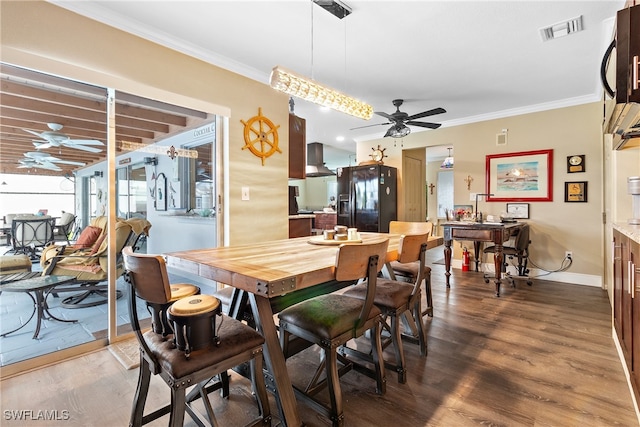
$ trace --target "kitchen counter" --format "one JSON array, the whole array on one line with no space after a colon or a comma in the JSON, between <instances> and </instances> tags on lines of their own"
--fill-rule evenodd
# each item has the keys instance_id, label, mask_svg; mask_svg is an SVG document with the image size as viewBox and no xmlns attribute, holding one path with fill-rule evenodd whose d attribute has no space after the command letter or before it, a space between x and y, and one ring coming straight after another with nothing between
<instances>
[{"instance_id":1,"label":"kitchen counter","mask_svg":"<svg viewBox=\"0 0 640 427\"><path fill-rule=\"evenodd\" d=\"M640 225L631 225L627 223L613 223L613 229L618 231L629 238L637 243L640 243Z\"/></svg>"}]
</instances>

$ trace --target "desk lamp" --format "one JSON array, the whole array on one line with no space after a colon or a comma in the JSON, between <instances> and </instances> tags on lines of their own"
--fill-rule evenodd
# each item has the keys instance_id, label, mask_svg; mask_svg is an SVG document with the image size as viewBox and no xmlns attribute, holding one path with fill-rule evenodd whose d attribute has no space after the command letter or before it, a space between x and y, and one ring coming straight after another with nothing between
<instances>
[{"instance_id":1,"label":"desk lamp","mask_svg":"<svg viewBox=\"0 0 640 427\"><path fill-rule=\"evenodd\" d=\"M482 214L478 212L478 198L481 196L494 196L494 194L488 193L476 193L475 198L475 209L476 221L480 223L484 222L483 221L482 218Z\"/></svg>"}]
</instances>

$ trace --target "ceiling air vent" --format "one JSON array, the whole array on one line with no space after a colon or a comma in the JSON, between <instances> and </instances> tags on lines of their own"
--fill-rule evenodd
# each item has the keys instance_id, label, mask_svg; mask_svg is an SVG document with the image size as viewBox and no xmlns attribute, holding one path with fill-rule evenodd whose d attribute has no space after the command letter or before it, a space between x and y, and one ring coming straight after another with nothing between
<instances>
[{"instance_id":1,"label":"ceiling air vent","mask_svg":"<svg viewBox=\"0 0 640 427\"><path fill-rule=\"evenodd\" d=\"M546 41L569 35L570 34L583 30L582 15L575 18L555 24L551 26L540 29L541 36L543 41Z\"/></svg>"}]
</instances>

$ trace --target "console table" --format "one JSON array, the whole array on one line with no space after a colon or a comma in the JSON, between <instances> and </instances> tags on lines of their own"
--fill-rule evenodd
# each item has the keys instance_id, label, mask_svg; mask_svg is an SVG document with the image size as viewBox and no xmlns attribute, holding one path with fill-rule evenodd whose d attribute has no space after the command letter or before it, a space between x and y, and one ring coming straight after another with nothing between
<instances>
[{"instance_id":1,"label":"console table","mask_svg":"<svg viewBox=\"0 0 640 427\"><path fill-rule=\"evenodd\" d=\"M491 223L489 222L481 223L457 221L443 223L445 268L446 286L450 288L451 244L454 239L458 240L473 241L474 245L475 263L475 271L478 272L480 245L483 242L489 242L495 245L495 253L494 257L495 271L496 296L500 297L500 290L503 258L503 243L508 240L512 234L516 234L520 228L525 224L521 223Z\"/></svg>"}]
</instances>

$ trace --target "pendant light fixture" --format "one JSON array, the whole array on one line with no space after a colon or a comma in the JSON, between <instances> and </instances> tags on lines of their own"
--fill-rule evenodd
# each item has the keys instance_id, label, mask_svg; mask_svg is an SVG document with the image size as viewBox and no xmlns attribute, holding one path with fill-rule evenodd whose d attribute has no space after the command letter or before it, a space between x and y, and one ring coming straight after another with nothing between
<instances>
[{"instance_id":1,"label":"pendant light fixture","mask_svg":"<svg viewBox=\"0 0 640 427\"><path fill-rule=\"evenodd\" d=\"M313 77L313 9L315 2L311 2L311 67L312 77L308 78L294 72L278 65L274 67L270 76L270 85L272 88L285 93L291 96L297 97L365 120L369 120L373 115L373 107L366 103L315 81ZM343 17L349 15L346 12ZM341 7L346 8L342 3Z\"/></svg>"},{"instance_id":2,"label":"pendant light fixture","mask_svg":"<svg viewBox=\"0 0 640 427\"><path fill-rule=\"evenodd\" d=\"M451 153L452 147L448 147L450 148L447 148L448 152L448 156L445 158L440 167L442 169L452 169L454 165L454 159L451 155Z\"/></svg>"}]
</instances>

